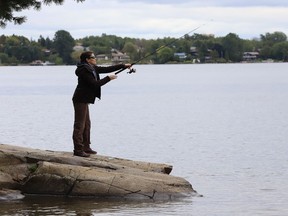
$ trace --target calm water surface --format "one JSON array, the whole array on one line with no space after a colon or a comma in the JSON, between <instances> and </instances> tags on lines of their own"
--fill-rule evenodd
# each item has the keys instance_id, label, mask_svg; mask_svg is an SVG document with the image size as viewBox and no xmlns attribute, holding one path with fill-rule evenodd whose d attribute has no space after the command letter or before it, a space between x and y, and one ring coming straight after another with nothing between
<instances>
[{"instance_id":1,"label":"calm water surface","mask_svg":"<svg viewBox=\"0 0 288 216\"><path fill-rule=\"evenodd\" d=\"M105 200L38 197L28 197L23 200L10 202L1 202L0 215L164 215L219 215L224 216L239 215L272 215L283 216L288 214L288 171L288 99L288 64L270 64L168 65L136 65L137 73L129 75L124 72L119 75L118 79L109 83L103 87L103 99L90 107L92 126L92 145L100 154L138 160L173 164L172 175L181 176L188 180L203 197L193 197L182 200L162 202L142 201L112 201ZM73 151L72 138L73 110L71 99L76 83L73 66L51 67L19 67L0 67L0 120L0 143L60 151Z\"/></svg>"}]
</instances>

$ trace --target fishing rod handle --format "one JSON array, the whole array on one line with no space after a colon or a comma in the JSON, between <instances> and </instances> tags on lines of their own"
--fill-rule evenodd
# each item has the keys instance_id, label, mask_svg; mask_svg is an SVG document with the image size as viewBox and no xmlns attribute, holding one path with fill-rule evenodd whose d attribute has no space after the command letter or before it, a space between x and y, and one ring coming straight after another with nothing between
<instances>
[{"instance_id":1,"label":"fishing rod handle","mask_svg":"<svg viewBox=\"0 0 288 216\"><path fill-rule=\"evenodd\" d=\"M135 63L131 63L130 70L131 71L127 73L134 73L137 71L131 67L136 63L134 62ZM129 69L125 67L125 68L120 69L119 71L115 72L115 76L116 75L127 69Z\"/></svg>"}]
</instances>

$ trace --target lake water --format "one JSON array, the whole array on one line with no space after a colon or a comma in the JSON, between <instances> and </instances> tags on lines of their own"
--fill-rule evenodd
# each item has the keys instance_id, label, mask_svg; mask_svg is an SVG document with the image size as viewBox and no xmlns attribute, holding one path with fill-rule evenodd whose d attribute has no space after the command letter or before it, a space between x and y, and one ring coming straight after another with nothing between
<instances>
[{"instance_id":1,"label":"lake water","mask_svg":"<svg viewBox=\"0 0 288 216\"><path fill-rule=\"evenodd\" d=\"M136 160L173 164L172 175L183 177L190 182L202 197L190 197L184 200L170 201L113 201L90 199L51 198L28 197L22 200L10 202L1 202L0 215L154 215L241 216L267 216L283 216L288 214L288 143L288 63L264 64L216 64L194 65L136 65L136 74L120 73L117 80L112 81L102 88L102 100L90 106L92 126L92 146L99 154ZM73 109L71 98L77 81L74 72L75 66L62 66L40 67L19 66L15 67L0 67L0 143L59 151L73 151L72 141Z\"/></svg>"}]
</instances>

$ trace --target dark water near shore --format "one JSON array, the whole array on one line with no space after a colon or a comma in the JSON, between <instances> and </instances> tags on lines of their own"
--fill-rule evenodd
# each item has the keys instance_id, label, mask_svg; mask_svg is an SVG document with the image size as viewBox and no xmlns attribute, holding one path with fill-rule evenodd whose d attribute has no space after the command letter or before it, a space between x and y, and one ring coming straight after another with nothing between
<instances>
[{"instance_id":1,"label":"dark water near shore","mask_svg":"<svg viewBox=\"0 0 288 216\"><path fill-rule=\"evenodd\" d=\"M127 201L59 198L53 197L28 197L23 200L8 202L0 202L0 215L157 215L219 215L223 216L238 215L288 215L288 189L287 181L288 177L288 122L288 64L230 64L208 65L166 65L136 66L138 73L129 75L124 72L119 74L119 78L103 87L103 99L90 107L92 126L92 145L100 154L137 160L165 163L173 165L172 175L181 176L188 180L203 197L195 197L174 201ZM72 142L71 137L73 121L73 110L71 99L76 83L73 66L33 67L0 67L0 143L60 151L72 151Z\"/></svg>"}]
</instances>

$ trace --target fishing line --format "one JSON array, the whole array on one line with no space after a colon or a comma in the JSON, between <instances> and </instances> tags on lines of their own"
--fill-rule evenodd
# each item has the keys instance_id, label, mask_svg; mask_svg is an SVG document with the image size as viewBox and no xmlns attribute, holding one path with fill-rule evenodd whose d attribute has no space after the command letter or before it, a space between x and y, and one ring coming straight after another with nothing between
<instances>
[{"instance_id":1,"label":"fishing line","mask_svg":"<svg viewBox=\"0 0 288 216\"><path fill-rule=\"evenodd\" d=\"M136 71L136 69L133 69L132 66L138 63L146 58L151 56L155 54L161 50L162 49L171 45L177 41L178 40L194 32L206 24L201 24L201 25L188 32L181 36L175 39L168 43L163 45L158 48L153 52L149 53L143 57L132 63L131 62L131 67L128 69L131 70L126 73L132 74L130 73L135 73ZM127 69L128 68L124 68L122 69L121 69L114 74L118 74Z\"/></svg>"}]
</instances>

